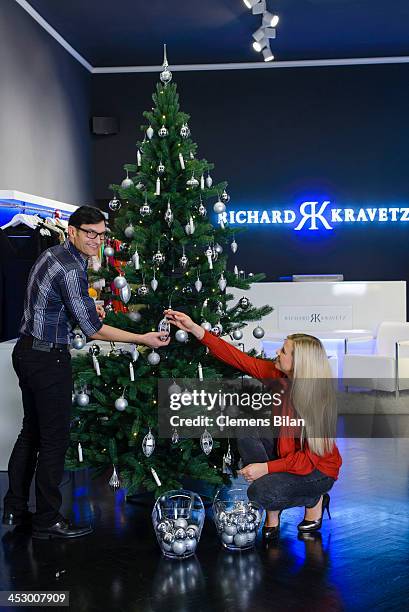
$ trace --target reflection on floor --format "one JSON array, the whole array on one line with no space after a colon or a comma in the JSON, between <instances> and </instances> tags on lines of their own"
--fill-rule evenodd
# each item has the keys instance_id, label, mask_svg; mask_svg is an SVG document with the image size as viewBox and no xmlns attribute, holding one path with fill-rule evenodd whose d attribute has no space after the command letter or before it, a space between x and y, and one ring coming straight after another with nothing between
<instances>
[{"instance_id":1,"label":"reflection on floor","mask_svg":"<svg viewBox=\"0 0 409 612\"><path fill-rule=\"evenodd\" d=\"M197 556L184 561L169 561L161 558L150 523L150 507L125 503L123 492L112 493L104 479L89 481L86 470L69 476L63 485L65 513L78 523L87 522L91 517L96 527L93 535L74 541L32 541L28 533L1 527L0 568L0 590L70 590L71 609L76 612L127 611L193 612L291 610L331 611L342 610L406 610L409 588L409 439L382 439L374 440L351 439L339 441L344 463L340 479L331 492L332 521L324 520L322 532L299 540L296 525L303 515L301 508L284 511L282 518L282 532L279 542L264 549L260 540L253 552L229 553L221 550L210 515L206 520ZM6 475L1 473L0 489L3 494L6 485Z\"/></svg>"}]
</instances>

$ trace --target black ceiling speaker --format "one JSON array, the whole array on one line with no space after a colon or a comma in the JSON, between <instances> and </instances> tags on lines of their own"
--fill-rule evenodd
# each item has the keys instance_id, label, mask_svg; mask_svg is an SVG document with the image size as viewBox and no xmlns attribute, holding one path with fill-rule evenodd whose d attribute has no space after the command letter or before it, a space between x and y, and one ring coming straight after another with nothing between
<instances>
[{"instance_id":1,"label":"black ceiling speaker","mask_svg":"<svg viewBox=\"0 0 409 612\"><path fill-rule=\"evenodd\" d=\"M116 117L100 117L94 116L91 120L91 124L92 134L103 135L117 134L119 131L119 119Z\"/></svg>"}]
</instances>

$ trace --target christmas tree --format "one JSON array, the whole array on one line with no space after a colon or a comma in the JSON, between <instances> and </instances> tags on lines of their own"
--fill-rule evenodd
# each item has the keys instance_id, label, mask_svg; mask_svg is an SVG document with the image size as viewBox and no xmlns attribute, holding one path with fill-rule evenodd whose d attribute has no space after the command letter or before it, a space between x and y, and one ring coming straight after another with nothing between
<instances>
[{"instance_id":1,"label":"christmas tree","mask_svg":"<svg viewBox=\"0 0 409 612\"><path fill-rule=\"evenodd\" d=\"M170 306L182 310L217 335L227 335L239 341L245 321L257 321L270 312L271 307L255 308L244 298L232 306L227 306L233 296L225 291L227 286L248 289L250 282L227 268L227 251L237 252L237 243L230 228L223 223L211 222L211 214L224 212L229 199L226 182L214 184L210 173L215 167L204 159L197 159L197 146L191 138L188 115L180 111L177 89L168 66L165 49L163 69L153 97L154 107L143 115L147 121L141 128L144 135L143 141L137 143L137 164L125 164L126 177L120 185L112 185L115 195L109 207L117 211L112 239L105 245L104 264L97 276L105 279L107 324L138 333L160 329L167 331L170 325L163 318L163 310ZM180 487L183 477L203 480L216 485L227 479L223 469L230 461L230 447L226 440L214 441L212 451L206 455L197 439L179 439L176 430L172 439L160 439L157 434L157 379L196 378L203 375L207 379L238 376L240 373L208 356L205 347L179 329L168 347L155 351L142 347L119 350L113 346L108 354L102 355L96 345L92 345L88 354L76 357L73 362L75 388L71 442L66 464L70 470L87 464L99 470L113 469L110 485L117 487L120 481L130 494L141 487L159 494L166 490ZM262 273L252 276L253 283L263 279Z\"/></svg>"}]
</instances>

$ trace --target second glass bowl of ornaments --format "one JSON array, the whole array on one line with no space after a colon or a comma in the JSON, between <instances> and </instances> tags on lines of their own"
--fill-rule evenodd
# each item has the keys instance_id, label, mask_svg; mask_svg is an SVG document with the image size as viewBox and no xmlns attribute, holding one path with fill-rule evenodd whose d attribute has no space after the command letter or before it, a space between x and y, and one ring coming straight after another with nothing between
<instances>
[{"instance_id":1,"label":"second glass bowl of ornaments","mask_svg":"<svg viewBox=\"0 0 409 612\"><path fill-rule=\"evenodd\" d=\"M195 553L200 538L205 516L205 509L200 496L193 492L181 489L169 491L158 498L152 512L152 522L158 542L164 556L168 558L179 559L187 558Z\"/></svg>"},{"instance_id":2,"label":"second glass bowl of ornaments","mask_svg":"<svg viewBox=\"0 0 409 612\"><path fill-rule=\"evenodd\" d=\"M213 515L219 537L224 548L233 551L241 551L253 548L255 544L258 530L261 524L263 512L261 506L247 498L247 486L238 485L229 487L224 486L219 489L215 496L213 504Z\"/></svg>"}]
</instances>

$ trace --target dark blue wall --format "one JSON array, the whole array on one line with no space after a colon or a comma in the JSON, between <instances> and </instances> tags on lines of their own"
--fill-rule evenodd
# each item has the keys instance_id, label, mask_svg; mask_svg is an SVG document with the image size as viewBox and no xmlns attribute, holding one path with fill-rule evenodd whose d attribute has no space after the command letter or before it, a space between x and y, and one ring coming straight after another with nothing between
<instances>
[{"instance_id":1,"label":"dark blue wall","mask_svg":"<svg viewBox=\"0 0 409 612\"><path fill-rule=\"evenodd\" d=\"M330 200L338 207L409 206L408 153L409 129L409 65L384 65L380 66L181 73L173 73L180 92L182 109L192 115L190 125L201 155L216 164L215 179L229 180L230 208L296 208L305 199ZM248 271L265 271L269 280L295 273L343 273L347 280L409 279L409 222L398 224L344 224L328 232L295 231L287 226L251 227L244 236L238 238L240 246L235 259L240 267ZM143 111L151 106L151 96L156 80L155 74L97 76L93 78L93 114L119 116L121 123L121 134L94 139L97 201L109 197L108 184L121 180L123 163L135 161L135 146Z\"/></svg>"}]
</instances>

